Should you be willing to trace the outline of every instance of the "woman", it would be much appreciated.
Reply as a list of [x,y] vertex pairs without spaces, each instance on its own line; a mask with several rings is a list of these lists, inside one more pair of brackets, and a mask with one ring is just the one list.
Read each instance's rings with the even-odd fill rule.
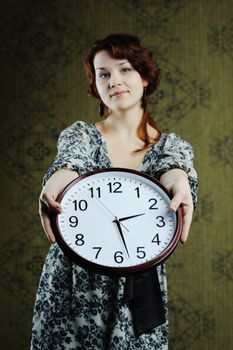
[[192,164],[193,155],[191,146],[175,134],[160,133],[156,124],[150,116],[147,109],[148,96],[158,87],[160,71],[150,51],[144,48],[137,37],[126,34],[113,34],[94,44],[85,62],[85,66],[89,80],[89,94],[101,100],[99,113],[105,118],[97,123],[76,122],[61,133],[58,143],[58,153],[54,162],[45,174],[40,201],[40,213],[42,225],[49,241],[53,243],[46,259],[39,287],[34,311],[32,341],[31,349],[73,349],[99,349],[114,350],[143,349],[168,349],[167,293],[165,267],[161,264],[154,273],[156,279],[157,273],[165,310],[165,317],[142,332],[137,331],[137,320],[126,295],[129,279],[123,278],[111,278],[92,273],[74,264],[64,255],[55,242],[55,238],[50,223],[49,215],[52,210],[61,213],[62,209],[56,198],[68,183],[83,173],[97,168],[122,167],[143,171],[157,178],[173,195],[171,210],[175,211],[182,204],[184,223],[180,242],[186,242],[191,223],[193,208],[196,204],[197,184],[196,174]]

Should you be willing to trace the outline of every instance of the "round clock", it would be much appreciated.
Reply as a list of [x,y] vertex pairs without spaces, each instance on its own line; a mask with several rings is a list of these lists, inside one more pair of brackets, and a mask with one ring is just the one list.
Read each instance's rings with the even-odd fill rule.
[[182,220],[180,208],[175,214],[169,207],[171,199],[170,195],[160,183],[149,175],[136,171],[123,168],[111,168],[93,171],[80,176],[69,184],[64,190],[58,199],[63,209],[62,213],[56,216],[54,229],[58,244],[67,256],[81,266],[103,275],[122,276],[145,270],[162,262],[173,252],[179,240],[181,232]]

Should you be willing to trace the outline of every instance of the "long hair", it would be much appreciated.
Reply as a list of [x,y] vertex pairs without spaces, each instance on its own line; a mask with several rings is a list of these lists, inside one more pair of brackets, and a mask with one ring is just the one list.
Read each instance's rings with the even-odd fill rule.
[[[103,39],[97,40],[93,45],[85,61],[85,69],[89,80],[88,89],[88,94],[94,97],[100,99],[96,86],[95,79],[94,58],[97,53],[101,51],[107,51],[112,58],[121,59],[127,59],[133,67],[148,84],[143,94],[141,105],[143,109],[143,116],[137,130],[137,135],[145,144],[139,151],[144,150],[149,144],[154,143],[160,138],[160,132],[154,119],[150,115],[147,108],[147,103],[149,95],[155,91],[159,84],[161,71],[156,62],[151,51],[143,46],[138,37],[124,33],[115,33],[117,34],[112,34]],[[159,137],[154,139],[152,143],[147,132],[147,123],[157,130]],[[107,117],[109,113],[108,107],[104,105],[104,116]]]

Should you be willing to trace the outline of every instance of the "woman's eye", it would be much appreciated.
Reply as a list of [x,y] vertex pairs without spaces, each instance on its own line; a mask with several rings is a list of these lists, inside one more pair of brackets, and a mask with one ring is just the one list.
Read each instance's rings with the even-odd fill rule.
[[122,68],[122,70],[125,74],[126,73],[132,70],[131,68]]
[[103,79],[107,78],[109,74],[107,73],[102,73],[104,72],[98,74],[99,79],[100,78]]

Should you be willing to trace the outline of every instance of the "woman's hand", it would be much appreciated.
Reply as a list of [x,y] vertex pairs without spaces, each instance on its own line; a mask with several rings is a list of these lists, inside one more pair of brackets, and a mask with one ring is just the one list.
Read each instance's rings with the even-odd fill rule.
[[78,176],[77,172],[67,169],[61,169],[54,173],[49,179],[43,188],[39,200],[39,213],[41,221],[42,226],[48,239],[50,243],[55,243],[56,241],[51,225],[51,214],[59,214],[62,212],[62,208],[60,204],[55,200],[58,196],[68,184]]
[[161,176],[160,181],[173,195],[173,197],[170,206],[171,210],[175,212],[181,204],[182,206],[183,220],[183,224],[180,242],[185,243],[188,237],[189,232],[192,220],[193,210],[194,210],[192,197],[187,175],[183,170],[177,169],[172,169],[165,173]]

